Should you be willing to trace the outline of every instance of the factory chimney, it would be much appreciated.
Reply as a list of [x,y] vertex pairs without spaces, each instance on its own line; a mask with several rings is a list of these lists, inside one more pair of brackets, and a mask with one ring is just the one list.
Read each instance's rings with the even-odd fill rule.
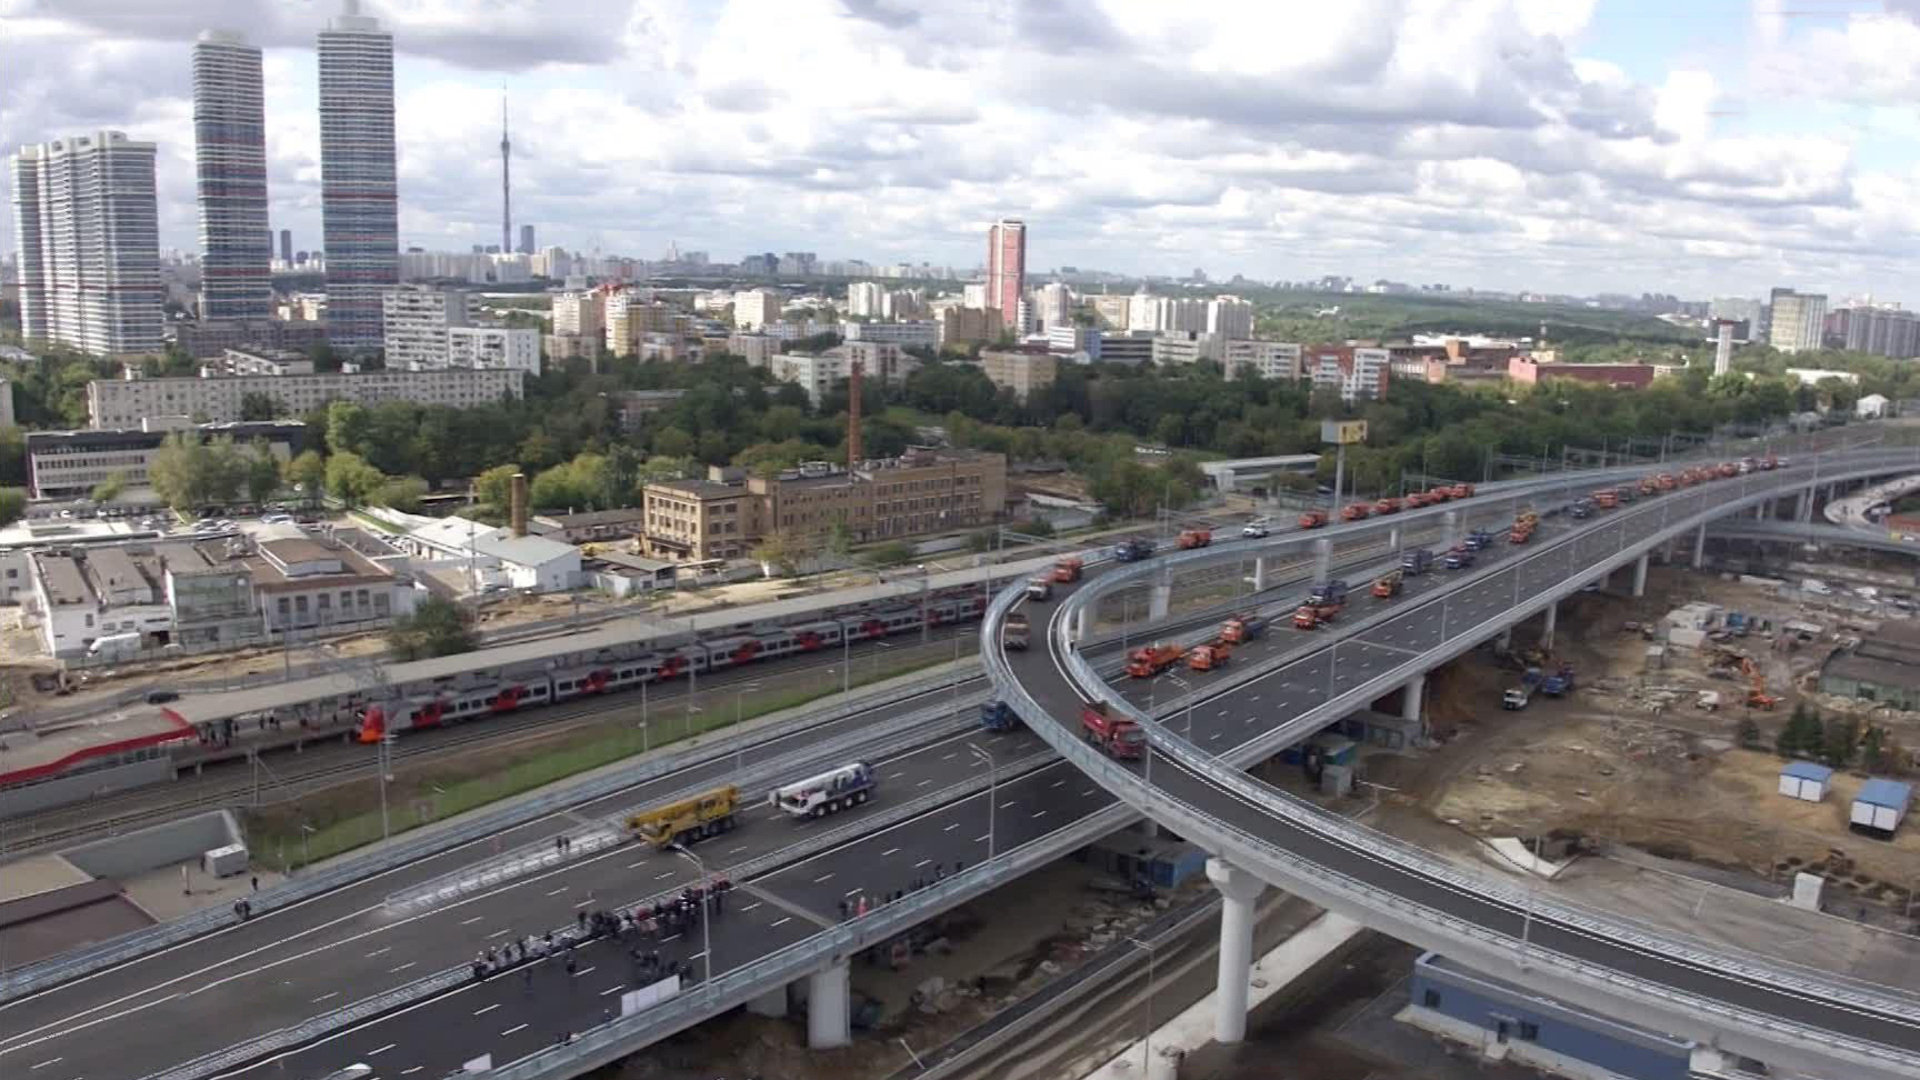
[[518,538],[528,535],[528,477],[523,473],[515,473],[510,480],[510,529],[512,536]]
[[849,395],[848,467],[851,472],[863,458],[863,449],[861,425],[862,409],[863,363],[857,360],[851,364],[849,383]]

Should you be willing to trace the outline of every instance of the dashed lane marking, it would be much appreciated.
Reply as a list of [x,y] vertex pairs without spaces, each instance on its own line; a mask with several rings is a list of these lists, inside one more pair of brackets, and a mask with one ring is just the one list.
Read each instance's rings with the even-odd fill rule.
[[311,999],[313,1003],[320,1003],[331,999],[340,996],[340,991],[336,991]]
[[898,847],[894,847],[880,853],[881,857],[886,857],[899,852],[901,849]]
[[368,1052],[366,1056],[370,1057],[377,1056],[395,1048],[398,1045],[394,1043],[389,1043],[377,1049]]
[[788,916],[769,924],[770,928],[776,928],[792,921],[792,917]]
[[474,1011],[473,1015],[476,1016],[482,1015],[502,1007],[502,1003],[492,1003]]
[[529,1023],[522,1023],[512,1027],[501,1031],[501,1037],[506,1037],[517,1033],[529,1027]]
[[820,884],[832,879],[836,875],[832,872],[829,872],[812,880],[814,884]]

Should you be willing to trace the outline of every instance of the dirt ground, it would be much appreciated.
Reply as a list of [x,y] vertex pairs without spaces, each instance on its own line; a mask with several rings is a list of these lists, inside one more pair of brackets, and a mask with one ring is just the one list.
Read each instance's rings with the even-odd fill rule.
[[[1847,811],[1866,774],[1837,772],[1828,798],[1817,805],[1777,795],[1778,756],[1737,746],[1739,723],[1751,716],[1768,747],[1802,692],[1797,688],[1832,647],[1831,639],[1777,652],[1758,635],[1727,643],[1764,667],[1768,691],[1783,698],[1772,712],[1741,707],[1748,683],[1709,676],[1709,664],[1691,652],[1671,652],[1667,666],[1646,670],[1646,641],[1623,626],[1652,619],[1695,598],[1780,620],[1809,616],[1765,590],[1678,570],[1657,571],[1643,600],[1584,593],[1562,604],[1553,662],[1571,660],[1581,679],[1574,694],[1556,700],[1537,695],[1524,711],[1501,710],[1500,693],[1517,682],[1519,661],[1504,662],[1484,648],[1433,674],[1427,704],[1439,749],[1416,757],[1371,756],[1363,770],[1368,780],[1397,790],[1390,802],[1455,830],[1462,845],[1471,837],[1548,837],[1564,846],[1586,838],[1784,882],[1798,869],[1821,871],[1850,894],[1900,909],[1920,876],[1920,833],[1909,827],[1887,842],[1849,831]],[[1718,690],[1729,705],[1711,713],[1694,707],[1696,690]],[[1513,635],[1518,654],[1537,644],[1538,621]],[[1905,746],[1920,741],[1901,724],[1894,731]]]

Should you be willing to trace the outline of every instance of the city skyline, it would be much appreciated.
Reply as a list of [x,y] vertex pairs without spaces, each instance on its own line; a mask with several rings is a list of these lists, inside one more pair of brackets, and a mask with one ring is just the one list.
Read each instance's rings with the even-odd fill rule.
[[[1546,7],[1516,0],[1380,13],[1153,12],[1110,1],[995,16],[983,6],[914,14],[876,0],[808,5],[796,38],[755,22],[747,4],[709,11],[605,0],[578,26],[554,24],[526,2],[505,3],[484,22],[433,9],[367,4],[396,36],[401,244],[458,251],[498,235],[500,193],[474,164],[498,147],[497,88],[506,73],[524,117],[517,211],[553,245],[642,255],[675,240],[729,262],[752,250],[811,250],[974,266],[980,229],[1004,214],[1044,223],[1030,266],[1097,265],[1128,273],[1175,275],[1198,263],[1215,276],[1300,280],[1328,273],[1582,294],[1607,291],[1762,295],[1777,280],[1798,280],[1836,294],[1903,294],[1916,243],[1917,161],[1897,106],[1907,77],[1867,46],[1920,38],[1907,10],[1798,21],[1734,0],[1708,0],[1669,19],[1657,45],[1628,5]],[[160,144],[161,246],[196,250],[186,53],[202,26],[192,16],[23,0],[0,47],[21,89],[0,110],[19,143],[108,126]],[[264,48],[272,222],[320,248],[314,34],[336,5],[316,0],[280,11],[237,7],[221,14]],[[38,56],[62,44],[95,43],[79,74],[99,89],[82,93]],[[1271,30],[1317,44],[1296,56],[1240,47]],[[1155,37],[1217,60],[1173,68]],[[1112,83],[1128,56],[1141,61],[1139,86]],[[1850,79],[1806,79],[1818,62]],[[1272,91],[1236,95],[1229,76]],[[1320,68],[1346,74],[1325,81],[1293,77]]]

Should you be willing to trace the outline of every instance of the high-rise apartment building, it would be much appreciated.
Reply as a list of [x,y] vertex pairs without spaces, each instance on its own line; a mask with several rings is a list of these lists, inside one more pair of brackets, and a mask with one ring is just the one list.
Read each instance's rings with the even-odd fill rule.
[[318,37],[323,229],[327,276],[329,341],[337,348],[356,351],[378,348],[383,342],[383,296],[399,282],[392,36],[373,18],[360,14],[358,0],[344,0],[343,12]]
[[535,253],[535,227],[531,224],[523,224],[520,228],[520,236],[518,253],[531,256]]
[[[202,263],[200,316],[205,320],[258,320],[270,317],[272,236],[269,226],[261,50],[233,32],[208,31],[201,34],[192,54],[193,111]],[[281,232],[282,251],[291,249],[290,234]]]
[[1787,353],[1820,348],[1826,313],[1826,297],[1821,294],[1800,294],[1789,288],[1774,288],[1770,295],[1770,317],[1766,342],[1776,349]]
[[[396,370],[429,370],[448,366],[448,329],[472,325],[472,312],[470,295],[462,290],[445,290],[416,286],[389,289],[383,296],[383,314],[385,361],[388,368]],[[329,313],[334,304],[329,298]]]
[[1883,308],[1856,307],[1838,309],[1827,320],[1830,331],[1844,349],[1896,358],[1912,358],[1920,355],[1920,316],[1911,311]]
[[1254,311],[1251,303],[1235,296],[1221,295],[1206,304],[1205,313],[1205,332],[1224,340],[1244,340],[1253,338]]
[[1056,327],[1068,325],[1072,319],[1073,297],[1071,291],[1064,283],[1052,282],[1040,287],[1036,294],[1035,316],[1042,331],[1050,331]]
[[855,282],[848,285],[848,315],[855,318],[862,317],[877,318],[881,317],[885,306],[886,292],[879,284],[872,282]]
[[286,265],[292,265],[294,258],[291,231],[283,228],[279,233],[279,239],[280,261]]
[[26,339],[51,341],[105,357],[160,353],[163,293],[159,273],[154,143],[132,142],[118,131],[100,131],[21,148],[13,160],[22,332]]
[[777,290],[756,289],[734,293],[733,321],[735,328],[744,331],[755,330],[780,320],[783,304],[782,296]]
[[990,227],[985,306],[1000,312],[1002,323],[1012,325],[1016,319],[1018,306],[1024,294],[1024,273],[1026,254],[1026,228],[1023,222],[1004,218]]

